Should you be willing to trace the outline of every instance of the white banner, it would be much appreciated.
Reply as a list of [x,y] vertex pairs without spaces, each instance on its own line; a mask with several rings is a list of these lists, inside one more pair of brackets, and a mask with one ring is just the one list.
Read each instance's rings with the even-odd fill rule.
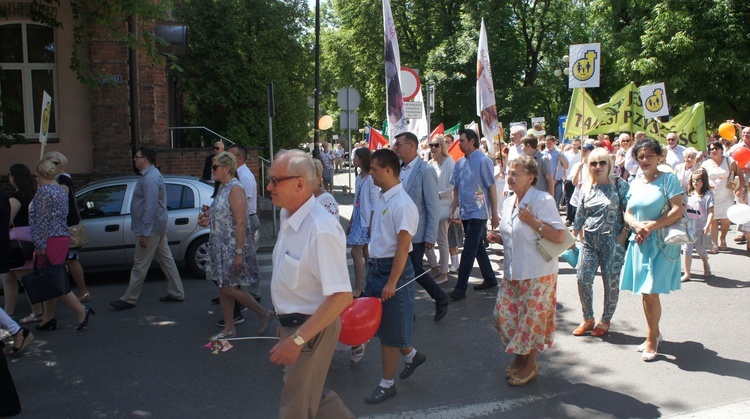
[[397,37],[389,0],[383,0],[384,32],[385,60],[385,74],[386,78],[385,82],[386,92],[386,112],[388,121],[389,137],[392,142],[396,135],[406,131],[408,123],[405,113],[403,96],[401,88],[400,75],[400,55]]
[[476,94],[477,114],[480,118],[482,135],[488,140],[487,144],[489,155],[494,157],[494,139],[499,133],[498,117],[489,55],[487,37],[484,21],[482,18],[478,45],[477,62],[477,71]]
[[569,48],[569,60],[570,64],[569,73],[569,88],[585,88],[590,87],[595,88],[600,86],[600,66],[601,58],[600,43],[585,44],[571,45]]
[[644,117],[649,119],[669,115],[669,109],[667,99],[665,86],[663,82],[656,84],[641,86],[639,90],[643,105]]

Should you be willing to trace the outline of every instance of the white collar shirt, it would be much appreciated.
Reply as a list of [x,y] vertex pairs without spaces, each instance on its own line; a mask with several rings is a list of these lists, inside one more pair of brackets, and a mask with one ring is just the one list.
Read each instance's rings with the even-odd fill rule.
[[[369,255],[373,258],[391,258],[395,256],[397,249],[397,237],[400,231],[405,231],[413,236],[416,232],[418,227],[419,215],[417,207],[406,192],[401,184],[397,184],[384,193],[380,192],[380,198],[375,206],[371,230],[371,237],[369,245]],[[410,242],[409,253],[413,249]]]
[[678,164],[684,163],[684,157],[683,155],[685,147],[677,145],[673,148],[667,147],[667,155],[665,160],[666,164],[670,166],[673,170]]
[[247,210],[250,215],[257,213],[257,183],[254,175],[247,166],[243,164],[238,167],[236,172],[237,176],[245,191],[247,202]]
[[[509,162],[519,157],[524,155],[523,150],[523,145],[522,143],[518,145],[517,146],[511,143],[508,147],[509,151],[508,154],[508,162]],[[510,165],[506,165],[506,173],[507,171],[509,166]]]
[[312,315],[327,297],[336,293],[352,291],[348,271],[346,257],[346,236],[338,220],[333,217],[312,196],[291,216],[288,211],[282,209],[280,214],[281,224],[277,241],[273,253],[273,269],[271,287],[271,294],[274,307],[277,313],[282,314],[298,313]]

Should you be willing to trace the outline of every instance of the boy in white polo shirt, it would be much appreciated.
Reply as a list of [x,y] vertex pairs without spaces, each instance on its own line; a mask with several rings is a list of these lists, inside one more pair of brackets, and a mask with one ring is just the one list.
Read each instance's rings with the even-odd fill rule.
[[399,178],[400,165],[397,155],[389,149],[380,149],[371,155],[371,175],[376,185],[381,188],[380,198],[374,210],[369,247],[368,277],[364,295],[370,297],[380,297],[383,301],[383,314],[377,334],[380,339],[383,367],[381,381],[376,390],[365,398],[366,403],[379,403],[396,395],[395,376],[400,354],[404,355],[406,362],[405,368],[400,374],[400,379],[406,379],[426,360],[426,356],[413,348],[411,344],[414,321],[414,297],[415,287],[413,282],[396,293],[397,288],[405,284],[414,278],[414,271],[408,255],[412,248],[412,237],[417,230],[419,214],[416,206],[401,185]]

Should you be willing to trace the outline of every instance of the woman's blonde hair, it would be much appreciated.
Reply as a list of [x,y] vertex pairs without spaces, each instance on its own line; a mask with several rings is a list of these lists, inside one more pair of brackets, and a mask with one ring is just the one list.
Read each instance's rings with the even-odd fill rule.
[[230,168],[229,172],[231,176],[235,176],[236,171],[237,167],[237,163],[236,159],[234,155],[227,151],[222,151],[213,158],[213,161],[216,165]]
[[316,173],[316,177],[321,179],[323,170],[322,163],[319,159],[313,159],[313,163],[315,167]]
[[44,160],[51,160],[55,161],[59,163],[63,171],[64,171],[68,163],[68,159],[65,156],[65,155],[60,152],[56,151],[51,151],[46,153],[45,153],[43,157]]
[[447,157],[448,153],[447,146],[445,142],[444,136],[440,135],[435,135],[428,143],[428,144],[433,141],[437,141],[440,144],[439,151],[443,156]]
[[590,152],[588,159],[589,166],[588,169],[588,174],[590,181],[590,185],[596,184],[596,179],[593,168],[590,164],[592,162],[607,161],[607,178],[610,179],[614,177],[613,170],[613,166],[611,157],[607,149],[603,147],[599,147]]
[[54,162],[50,160],[46,159],[41,159],[36,165],[36,171],[38,175],[47,180],[53,180],[57,173],[57,168]]

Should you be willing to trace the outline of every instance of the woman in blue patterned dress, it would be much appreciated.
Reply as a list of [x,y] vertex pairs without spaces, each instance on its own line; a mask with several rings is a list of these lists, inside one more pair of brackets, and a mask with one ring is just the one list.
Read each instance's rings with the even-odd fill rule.
[[[620,289],[642,295],[644,311],[648,327],[648,332],[645,342],[637,347],[637,351],[642,353],[643,361],[652,361],[657,355],[659,342],[663,340],[659,328],[661,313],[659,294],[667,294],[671,291],[680,290],[680,245],[668,245],[659,237],[658,230],[673,224],[682,217],[683,191],[679,180],[674,174],[660,172],[657,167],[663,149],[656,140],[648,138],[635,145],[632,149],[632,155],[637,161],[643,175],[632,182],[628,195],[628,201],[624,218],[626,223],[632,227],[629,244],[620,278]],[[665,214],[661,213],[667,202],[667,198],[671,209]]]
[[365,270],[365,262],[369,257],[367,248],[370,238],[370,224],[375,203],[378,199],[379,188],[375,186],[370,173],[370,159],[371,151],[365,147],[355,150],[353,164],[362,171],[355,181],[355,196],[353,212],[350,222],[346,230],[347,234],[347,245],[353,246],[351,251],[355,276],[354,297],[360,297],[363,289]]
[[241,285],[249,285],[251,278],[259,278],[258,272],[250,272],[258,264],[250,262],[256,257],[256,250],[247,238],[251,233],[245,193],[241,183],[235,177],[237,165],[234,155],[226,151],[215,155],[211,168],[214,179],[220,184],[210,210],[204,210],[199,225],[206,226],[210,224],[211,230],[208,247],[207,279],[216,282],[220,290],[220,302],[224,324],[223,330],[210,339],[215,340],[236,336],[233,320],[234,300],[256,313],[259,317],[258,335],[262,335],[274,319],[273,312],[264,308],[249,294],[241,289]]
[[[68,206],[68,196],[66,192],[54,179],[57,172],[55,163],[47,159],[38,161],[36,169],[39,187],[29,207],[29,223],[35,250],[34,258],[39,258],[45,256],[51,265],[59,265],[64,264],[69,251],[70,235],[67,224]],[[73,310],[77,316],[79,323],[74,329],[82,330],[88,323],[91,315],[96,313],[90,307],[82,305],[71,291],[61,296],[44,302],[44,312],[40,325],[35,326],[37,330],[56,330],[57,324],[55,317],[55,310],[57,299],[61,300]],[[45,264],[37,262],[41,267]]]
[[[619,297],[619,278],[622,267],[625,250],[617,241],[617,237],[623,230],[623,216],[629,184],[615,175],[611,158],[606,148],[597,148],[588,155],[588,172],[589,182],[583,182],[589,186],[580,192],[580,199],[574,220],[574,236],[583,231],[582,247],[578,266],[578,289],[583,312],[583,322],[572,332],[576,336],[581,336],[591,330],[591,336],[599,337],[607,334]],[[604,287],[604,309],[599,323],[594,327],[595,322],[593,307],[593,283],[596,272],[600,268]]]

